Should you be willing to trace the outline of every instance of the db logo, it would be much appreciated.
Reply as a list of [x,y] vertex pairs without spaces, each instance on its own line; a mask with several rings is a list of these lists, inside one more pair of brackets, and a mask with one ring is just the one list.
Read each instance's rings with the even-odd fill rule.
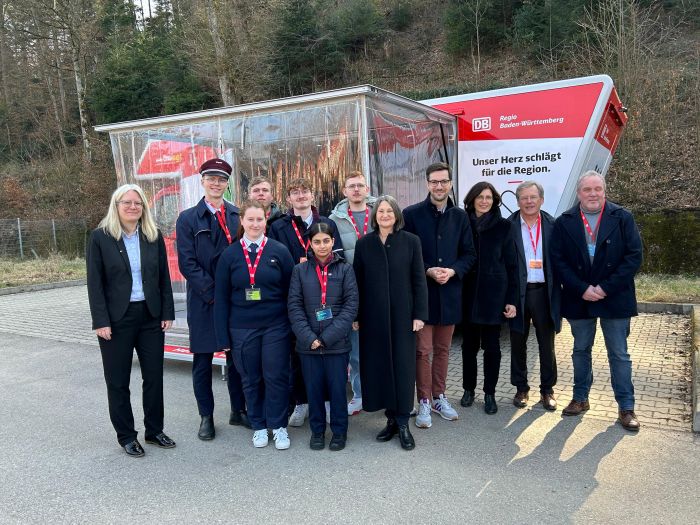
[[472,119],[472,129],[474,132],[479,131],[487,131],[491,129],[491,117],[479,117]]

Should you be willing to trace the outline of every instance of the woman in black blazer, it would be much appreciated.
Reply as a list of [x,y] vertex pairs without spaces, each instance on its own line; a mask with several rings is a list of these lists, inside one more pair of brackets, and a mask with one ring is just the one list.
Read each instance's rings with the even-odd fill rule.
[[113,193],[107,214],[90,236],[86,254],[88,294],[93,327],[98,337],[107,387],[110,418],[117,434],[118,442],[130,457],[141,457],[145,453],[137,438],[129,392],[130,375],[134,348],[138,355],[143,381],[143,405],[146,443],[172,449],[176,444],[163,431],[163,357],[164,333],[171,325],[174,318],[174,305],[164,241],[153,220],[144,193],[138,185],[128,184],[120,187]]

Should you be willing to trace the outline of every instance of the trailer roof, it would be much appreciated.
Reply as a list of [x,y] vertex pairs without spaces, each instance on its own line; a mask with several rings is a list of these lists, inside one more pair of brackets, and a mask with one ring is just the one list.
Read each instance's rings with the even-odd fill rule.
[[448,113],[385,90],[372,85],[363,85],[354,87],[344,88],[302,95],[225,107],[177,114],[95,126],[94,129],[99,132],[125,131],[139,129],[159,127],[181,123],[201,122],[212,118],[245,113],[255,113],[261,111],[278,108],[284,108],[297,105],[303,105],[313,102],[347,98],[362,95],[374,98],[378,98],[402,106],[411,108],[422,112],[438,120],[445,120],[452,121],[455,117]]

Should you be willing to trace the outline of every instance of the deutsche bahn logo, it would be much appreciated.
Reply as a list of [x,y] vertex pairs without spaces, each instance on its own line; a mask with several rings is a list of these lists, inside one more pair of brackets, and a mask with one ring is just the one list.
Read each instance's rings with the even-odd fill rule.
[[479,117],[472,119],[472,131],[476,132],[479,131],[489,131],[491,128],[491,117]]

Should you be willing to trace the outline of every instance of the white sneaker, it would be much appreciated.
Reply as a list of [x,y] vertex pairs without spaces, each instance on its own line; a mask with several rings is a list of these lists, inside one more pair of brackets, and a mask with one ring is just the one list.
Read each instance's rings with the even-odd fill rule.
[[431,409],[430,401],[427,399],[421,399],[419,405],[418,413],[415,421],[415,425],[420,428],[429,428],[432,426]]
[[331,402],[327,401],[323,404],[325,404],[325,411],[326,423],[329,424],[330,424],[330,403]]
[[293,412],[290,417],[288,422],[289,426],[298,427],[302,426],[308,416],[308,404],[299,404],[295,406],[295,407]]
[[254,447],[258,448],[262,448],[268,446],[268,433],[267,429],[262,429],[254,432],[253,437],[253,443]]
[[347,408],[349,416],[357,415],[361,412],[363,408],[362,403],[362,398],[353,397],[351,401],[348,404]]
[[432,411],[436,412],[444,419],[452,421],[458,419],[458,414],[447,399],[444,394],[440,394],[439,398],[432,401]]
[[284,450],[290,448],[290,441],[286,427],[282,427],[273,430],[273,437],[275,444],[276,449],[280,450]]

